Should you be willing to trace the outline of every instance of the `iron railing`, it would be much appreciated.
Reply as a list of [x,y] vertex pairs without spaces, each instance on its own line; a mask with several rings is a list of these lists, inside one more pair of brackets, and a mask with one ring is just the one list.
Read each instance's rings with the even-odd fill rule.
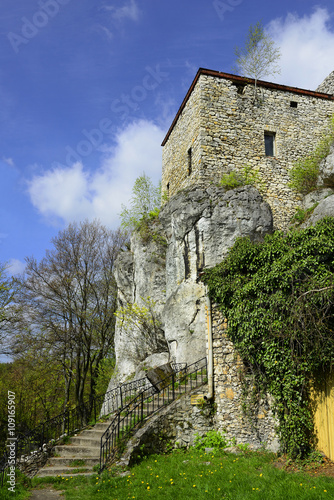
[[[80,431],[89,424],[91,420],[96,421],[98,417],[112,413],[123,407],[127,401],[131,400],[140,392],[147,389],[151,385],[147,378],[143,378],[116,387],[103,395],[97,396],[72,409],[65,410],[64,412],[48,420],[43,422],[33,429],[24,433],[18,433],[16,441],[16,451],[15,456],[17,462],[23,460],[27,457],[31,457],[33,453],[45,450],[51,447],[62,438]],[[8,467],[8,455],[6,450],[1,458],[0,456],[0,483],[3,487]]]
[[101,438],[100,461],[100,472],[104,469],[107,462],[111,460],[118,452],[131,432],[141,424],[146,418],[172,402],[181,395],[194,389],[207,382],[207,357],[189,366],[186,365],[174,366],[174,371],[155,387],[151,386],[145,389],[124,407],[117,412],[117,414]]

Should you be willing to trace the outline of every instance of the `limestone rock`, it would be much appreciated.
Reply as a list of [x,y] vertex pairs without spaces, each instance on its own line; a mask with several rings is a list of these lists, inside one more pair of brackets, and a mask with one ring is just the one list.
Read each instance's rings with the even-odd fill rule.
[[333,70],[317,88],[316,91],[325,93],[330,94],[334,94],[334,72]]
[[302,228],[307,227],[314,225],[320,220],[325,217],[328,216],[334,217],[334,195],[331,195],[320,202],[318,206],[317,206],[308,220],[301,226]]
[[131,374],[137,378],[144,375],[140,363],[146,360],[146,367],[151,368],[150,362],[155,363],[154,358],[149,357],[163,352],[163,362],[167,362],[166,355],[168,348],[164,338],[162,317],[161,313],[165,304],[165,257],[166,247],[160,222],[154,221],[151,228],[155,237],[144,237],[135,232],[131,239],[131,249],[127,252],[122,252],[117,259],[115,267],[115,276],[118,288],[118,307],[123,307],[127,305],[136,303],[140,307],[145,306],[145,301],[149,296],[154,303],[154,312],[155,320],[161,324],[156,346],[153,342],[142,337],[142,333],[133,325],[125,326],[119,317],[117,319],[115,333],[116,375],[109,385],[108,390],[128,379]]
[[334,188],[334,142],[331,146],[330,151],[327,157],[322,160],[320,164],[320,170],[318,186],[330,187]]
[[272,231],[272,215],[269,205],[264,201],[257,190],[249,186],[227,191],[223,188],[212,186],[206,189],[197,187],[179,192],[164,206],[160,214],[160,219],[165,231],[168,244],[166,258],[166,305],[163,312],[166,338],[169,344],[172,357],[177,362],[195,362],[206,355],[207,328],[206,323],[206,292],[204,284],[200,280],[200,276],[204,269],[212,267],[222,261],[238,236],[248,236],[253,240],[259,240],[267,233]]
[[118,303],[120,308],[128,303],[143,305],[145,298],[150,297],[155,301],[154,315],[161,324],[161,341],[158,348],[153,348],[136,328],[125,328],[121,320],[117,319],[115,337],[116,365],[116,375],[109,385],[109,389],[131,377],[139,378],[156,363],[158,357],[161,365],[170,362],[191,364],[206,356],[207,329],[206,314],[206,289],[200,278],[204,269],[212,267],[222,261],[238,236],[248,236],[254,240],[261,239],[267,233],[272,231],[272,215],[268,203],[264,202],[258,191],[249,186],[227,191],[227,189],[211,186],[207,188],[196,187],[177,193],[162,209],[160,215],[160,223],[156,223],[154,237],[143,238],[135,232],[131,240],[131,250],[120,255],[116,264],[116,279],[118,287]]
[[303,208],[307,210],[307,209],[311,208],[317,203],[319,203],[326,198],[331,195],[334,194],[334,190],[330,188],[322,188],[324,189],[319,189],[310,193],[306,195],[305,196],[303,200]]

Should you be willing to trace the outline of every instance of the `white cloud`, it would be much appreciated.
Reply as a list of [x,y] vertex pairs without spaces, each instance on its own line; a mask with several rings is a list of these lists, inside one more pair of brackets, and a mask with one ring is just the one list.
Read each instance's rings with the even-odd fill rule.
[[276,19],[270,22],[266,28],[281,50],[282,56],[280,60],[281,75],[275,76],[275,81],[288,85],[314,90],[334,68],[333,62],[334,44],[334,31],[330,24],[332,16],[327,9],[317,7],[312,14],[301,17],[295,14],[289,13],[285,19],[281,18]]
[[69,167],[59,166],[41,175],[36,175],[28,184],[28,190],[32,204],[50,222],[60,221],[66,223],[76,220],[99,218],[105,224],[115,228],[120,224],[119,215],[122,203],[126,205],[130,197],[135,179],[144,172],[151,178],[154,183],[158,182],[161,176],[161,144],[164,134],[163,130],[150,121],[141,120],[130,125],[118,133],[114,147],[104,148],[105,156],[99,169],[94,172],[86,171],[83,164],[78,162]]
[[123,6],[118,8],[117,8],[113,6],[104,6],[105,10],[112,12],[112,17],[117,20],[121,20],[128,19],[135,21],[139,20],[139,14],[140,12],[135,0],[129,0],[129,2]]
[[3,157],[3,161],[10,166],[12,167],[16,166],[14,164],[14,162],[12,158],[7,158]]
[[25,263],[17,259],[11,259],[8,264],[8,270],[9,274],[13,276],[23,273],[25,269],[26,265]]

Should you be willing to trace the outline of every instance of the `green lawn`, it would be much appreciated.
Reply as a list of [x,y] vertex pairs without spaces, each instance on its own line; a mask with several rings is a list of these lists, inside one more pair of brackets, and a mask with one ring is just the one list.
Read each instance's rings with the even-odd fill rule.
[[[208,454],[193,449],[186,452],[175,452],[168,455],[151,456],[132,468],[128,477],[116,477],[114,469],[107,470],[101,475],[97,474],[88,478],[78,478],[67,479],[60,477],[53,479],[53,487],[65,490],[64,498],[74,500],[84,499],[119,500],[133,499],[140,500],[149,499],[156,500],[219,499],[244,500],[255,499],[270,500],[327,499],[334,498],[334,480],[326,477],[316,477],[300,473],[288,473],[272,466],[274,455],[267,453],[244,452],[239,455],[226,454],[222,451]],[[33,487],[41,487],[51,480],[34,479],[32,483]],[[1,498],[14,498],[13,494]]]

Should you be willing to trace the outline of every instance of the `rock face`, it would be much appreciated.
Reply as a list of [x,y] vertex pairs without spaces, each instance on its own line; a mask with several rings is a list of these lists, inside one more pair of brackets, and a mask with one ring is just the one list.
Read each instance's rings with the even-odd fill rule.
[[[162,228],[157,220],[151,229],[154,233],[153,239],[149,234],[142,236],[135,232],[131,239],[131,247],[129,251],[120,253],[116,263],[115,276],[118,288],[118,309],[128,305],[137,304],[139,308],[148,307],[148,302],[154,305],[154,319],[158,325],[157,332],[157,338],[147,338],[139,328],[132,321],[128,324],[118,317],[116,323],[115,338],[116,364],[116,375],[109,385],[108,390],[123,382],[131,375],[140,378],[145,376],[145,369],[169,362],[168,346],[165,340],[163,332],[164,327],[161,314],[165,304],[165,290],[166,286],[165,265],[166,242],[162,234]],[[149,311],[146,320],[151,320],[153,311]]]
[[334,94],[334,72],[333,70],[317,88],[316,91],[325,93],[330,94]]
[[206,356],[207,329],[206,322],[206,290],[200,279],[202,271],[221,262],[238,236],[248,236],[254,240],[259,240],[267,233],[272,231],[272,214],[269,206],[255,189],[249,186],[227,191],[223,188],[211,186],[207,189],[198,187],[177,193],[162,209],[160,215],[160,224],[156,223],[149,236],[143,239],[137,232],[132,237],[130,251],[121,253],[116,264],[116,277],[118,288],[118,303],[120,308],[128,304],[144,305],[148,296],[155,301],[154,314],[161,327],[164,338],[159,344],[150,344],[140,331],[125,325],[118,317],[115,338],[116,362],[116,375],[110,384],[110,388],[128,379],[130,374],[135,374],[135,379],[145,375],[145,370],[171,361],[192,363]]
[[254,240],[261,239],[264,235],[272,230],[272,217],[269,205],[263,201],[258,191],[249,186],[227,191],[225,189],[212,186],[206,189],[199,187],[179,192],[162,209],[160,219],[165,231],[168,244],[166,258],[166,303],[163,313],[165,328],[165,335],[170,347],[170,352],[176,362],[194,362],[206,355],[207,330],[205,309],[206,303],[206,290],[199,278],[202,271],[213,266],[222,261],[237,238],[241,236],[249,236]]
[[326,198],[322,200],[314,210],[312,214],[308,219],[301,227],[308,227],[314,225],[320,220],[325,217],[328,216],[334,217],[334,195],[331,195]]
[[320,171],[319,180],[318,184],[321,186],[334,188],[334,142],[331,146],[328,156],[321,161],[320,166]]

